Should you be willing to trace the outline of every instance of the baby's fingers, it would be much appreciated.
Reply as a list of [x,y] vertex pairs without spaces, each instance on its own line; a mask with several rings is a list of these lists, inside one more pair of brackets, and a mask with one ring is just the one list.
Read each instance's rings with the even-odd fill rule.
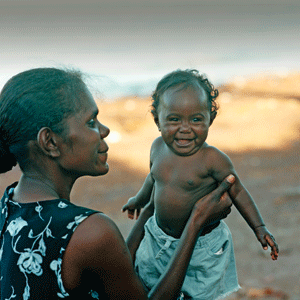
[[129,206],[128,203],[126,204],[122,207],[121,211],[124,212],[127,210],[129,210]]
[[257,236],[258,241],[260,242],[264,250],[267,250],[268,248],[268,243],[265,237],[265,235],[259,234]]
[[271,248],[271,256],[273,260],[277,260],[279,251],[278,246],[273,236],[271,235],[266,235],[266,237],[265,238],[268,244]]
[[134,217],[135,209],[128,209],[128,218],[130,219],[134,219]]
[[137,220],[140,214],[141,209],[136,209],[136,218]]

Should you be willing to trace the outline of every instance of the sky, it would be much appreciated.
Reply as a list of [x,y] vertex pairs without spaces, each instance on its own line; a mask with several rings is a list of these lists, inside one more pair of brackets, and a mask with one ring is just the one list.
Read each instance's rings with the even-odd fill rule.
[[292,71],[300,71],[300,0],[290,0],[200,0],[196,1],[188,0],[81,0],[0,0],[0,88],[12,75],[30,68],[41,67],[64,67],[77,68],[89,75],[88,79],[95,92],[106,97],[113,97],[122,94],[150,94],[158,80],[167,73],[177,69],[195,68],[206,75],[216,86],[240,76],[247,76],[259,73],[285,74]]

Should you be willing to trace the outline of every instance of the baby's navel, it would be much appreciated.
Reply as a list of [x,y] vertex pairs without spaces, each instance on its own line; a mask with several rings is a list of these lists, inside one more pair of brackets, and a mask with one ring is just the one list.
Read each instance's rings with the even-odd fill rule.
[[194,184],[194,181],[192,180],[188,180],[188,184],[191,186],[195,185]]

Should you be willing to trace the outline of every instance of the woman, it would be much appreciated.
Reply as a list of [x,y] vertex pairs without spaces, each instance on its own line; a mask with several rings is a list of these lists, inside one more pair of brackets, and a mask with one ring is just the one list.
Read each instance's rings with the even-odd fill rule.
[[222,196],[234,180],[233,175],[226,179],[218,189],[197,202],[180,240],[178,248],[165,273],[151,291],[147,291],[133,269],[133,258],[143,234],[144,223],[154,213],[152,200],[144,210],[128,238],[127,245],[114,222],[102,213],[87,208],[76,206],[70,202],[70,194],[75,181],[83,175],[98,176],[108,173],[107,155],[108,147],[104,140],[109,133],[109,129],[97,120],[98,108],[91,94],[84,83],[80,73],[52,68],[41,68],[23,72],[11,78],[4,87],[0,96],[0,172],[4,173],[18,163],[22,173],[20,180],[7,188],[1,201],[1,209],[0,228],[1,232],[0,249],[0,299],[55,299],[62,298],[73,299],[77,298],[112,299],[176,299],[179,295],[194,244],[203,227],[214,220],[226,217],[230,211],[231,201],[227,198]]

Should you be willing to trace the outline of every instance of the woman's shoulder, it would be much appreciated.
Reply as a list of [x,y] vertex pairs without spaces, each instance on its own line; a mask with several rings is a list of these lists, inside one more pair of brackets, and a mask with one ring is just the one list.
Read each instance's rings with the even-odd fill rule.
[[101,240],[101,242],[105,242],[105,238],[113,238],[120,233],[118,228],[114,222],[110,217],[100,212],[92,214],[81,223],[77,228],[73,235],[73,239],[82,241],[84,240],[90,243],[94,242],[97,243]]
[[[123,237],[116,224],[106,215],[102,213],[96,213],[91,215],[82,222],[79,225],[74,232],[68,246],[68,251],[72,252],[76,253],[84,259],[81,260],[83,264],[90,265],[88,264],[94,265],[93,257],[98,257],[104,263],[106,259],[105,256],[109,257],[118,248],[125,248],[125,242]],[[82,266],[84,269],[85,265]]]
[[93,270],[93,278],[98,278],[99,282],[103,280],[102,276],[106,271],[110,271],[112,261],[117,258],[119,252],[127,251],[124,239],[116,225],[109,217],[102,213],[96,213],[91,215],[78,225],[72,236],[64,255],[63,274],[63,282],[70,291],[80,283],[82,274],[86,274],[87,271]]

